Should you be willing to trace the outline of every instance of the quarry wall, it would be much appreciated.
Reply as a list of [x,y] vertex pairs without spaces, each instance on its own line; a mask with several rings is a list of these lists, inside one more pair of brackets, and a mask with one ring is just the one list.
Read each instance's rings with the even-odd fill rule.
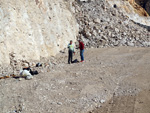
[[75,40],[78,32],[78,25],[76,22],[75,18],[71,13],[66,6],[65,2],[62,0],[8,0],[1,0],[0,3],[0,52],[0,64],[10,64],[10,55],[13,55],[17,61],[18,59],[25,60],[40,60],[41,57],[49,57],[54,55],[66,47],[70,40]]
[[76,39],[81,39],[84,41],[85,47],[89,48],[94,47],[94,48],[105,47],[123,46],[144,47],[150,47],[150,18],[146,10],[136,3],[135,0],[54,0],[24,0],[26,1],[20,0],[1,0],[0,3],[0,67],[0,75],[8,75],[8,72],[13,73],[18,73],[25,63],[29,66],[35,66],[35,62],[36,63],[43,60],[40,59],[44,59],[46,63],[45,66],[50,67],[53,61],[49,57],[54,56],[60,51],[67,47],[70,40],[76,41]]

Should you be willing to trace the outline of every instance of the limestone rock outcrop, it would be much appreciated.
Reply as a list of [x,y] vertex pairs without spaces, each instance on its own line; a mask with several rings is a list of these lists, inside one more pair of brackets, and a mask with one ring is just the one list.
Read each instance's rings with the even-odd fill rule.
[[0,57],[0,64],[10,64],[10,54],[14,55],[15,59],[32,60],[40,60],[40,57],[49,57],[56,54],[57,53],[62,49],[66,47],[69,42],[69,40],[73,40],[74,41],[78,32],[78,25],[76,22],[75,18],[71,13],[66,6],[65,2],[62,0],[1,0],[0,3]]

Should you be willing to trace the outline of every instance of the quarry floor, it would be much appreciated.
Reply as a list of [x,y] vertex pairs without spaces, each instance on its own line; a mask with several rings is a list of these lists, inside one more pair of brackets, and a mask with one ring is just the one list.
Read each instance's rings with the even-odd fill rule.
[[[150,113],[150,48],[124,47],[117,47],[113,48],[87,49],[85,51],[85,62],[81,63],[67,64],[67,53],[60,53],[55,57],[61,62],[55,65],[48,73],[41,73],[37,75],[31,80],[21,80],[10,78],[4,80],[0,80],[0,113]],[[76,52],[74,59],[80,60],[79,53],[80,52]]]

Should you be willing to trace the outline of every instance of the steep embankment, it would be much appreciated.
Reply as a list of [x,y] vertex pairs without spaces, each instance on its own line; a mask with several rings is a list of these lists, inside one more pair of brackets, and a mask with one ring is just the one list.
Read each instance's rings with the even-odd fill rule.
[[68,44],[69,40],[75,40],[78,32],[78,27],[75,19],[66,6],[66,5],[63,0],[35,0],[31,1],[25,0],[1,0],[0,3],[0,52],[0,64],[10,64],[10,57],[12,56],[14,57],[16,61],[27,60],[40,60],[40,57],[49,57],[56,54]]
[[[142,46],[146,47],[150,46],[150,34],[148,25],[144,27],[144,26],[137,24],[133,21],[126,15],[128,14],[124,12],[122,7],[118,7],[125,4],[125,2],[117,0],[119,1],[113,1],[109,2],[110,4],[106,1],[100,0],[93,0],[90,2],[75,2],[73,3],[74,9],[75,7],[74,13],[76,16],[77,21],[79,24],[79,33],[78,38],[79,38],[83,39],[87,47],[104,47],[123,46]],[[133,7],[130,5],[128,1],[126,1],[129,5],[128,9],[132,8],[133,12],[134,11]],[[136,18],[137,17],[134,12],[134,16]],[[113,7],[110,6],[111,3]],[[141,20],[144,21],[145,19]],[[150,23],[148,20],[149,24],[150,24]],[[141,19],[136,19],[139,20]]]

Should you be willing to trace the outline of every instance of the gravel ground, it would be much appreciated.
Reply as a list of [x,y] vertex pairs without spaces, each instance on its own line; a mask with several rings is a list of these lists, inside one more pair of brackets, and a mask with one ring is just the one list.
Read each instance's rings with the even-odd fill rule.
[[[1,113],[85,113],[89,112],[98,113],[150,113],[150,75],[149,77],[150,72],[149,67],[150,69],[150,49],[148,48],[116,47],[118,48],[113,48],[85,49],[85,62],[81,63],[67,64],[67,53],[61,53],[56,56],[60,63],[58,63],[47,73],[41,73],[37,75],[31,80],[27,80],[23,79],[20,81],[16,79],[11,78],[0,80],[0,109]],[[74,58],[80,60],[78,51],[74,57]]]

